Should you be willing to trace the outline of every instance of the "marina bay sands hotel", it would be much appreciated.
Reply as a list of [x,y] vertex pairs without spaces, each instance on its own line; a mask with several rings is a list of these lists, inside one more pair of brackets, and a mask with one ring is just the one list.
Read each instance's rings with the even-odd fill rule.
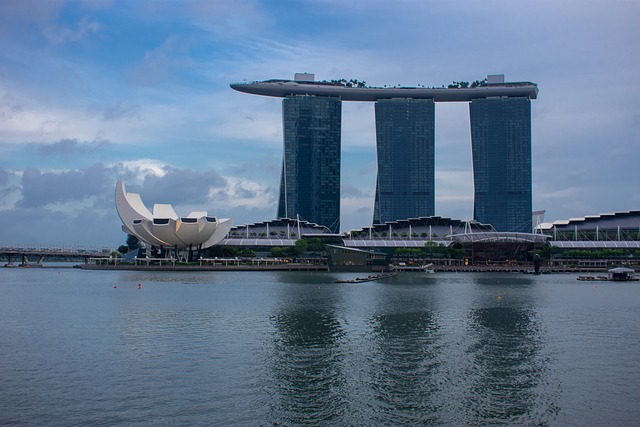
[[538,85],[528,82],[504,82],[504,75],[489,75],[485,81],[472,84],[460,83],[444,88],[406,87],[368,87],[357,81],[318,82],[314,74],[295,74],[294,80],[270,80],[259,82],[231,84],[232,89],[251,94],[283,98],[283,118],[284,152],[278,210],[278,218],[300,218],[326,226],[335,233],[339,232],[340,226],[341,101],[375,102],[375,116],[378,166],[373,219],[373,224],[435,215],[435,102],[469,102],[472,146],[474,190],[473,216],[476,221],[492,225],[498,231],[532,232],[531,123],[530,99],[537,99]]

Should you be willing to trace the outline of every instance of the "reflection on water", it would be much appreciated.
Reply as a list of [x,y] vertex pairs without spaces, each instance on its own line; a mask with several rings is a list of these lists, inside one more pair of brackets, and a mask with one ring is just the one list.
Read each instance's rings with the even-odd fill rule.
[[553,362],[549,352],[545,350],[545,331],[538,313],[533,308],[539,303],[535,283],[529,276],[521,275],[486,276],[479,275],[473,279],[478,286],[474,304],[479,306],[468,311],[468,344],[465,351],[468,358],[465,374],[468,390],[464,397],[466,418],[480,424],[502,422],[509,424],[542,423],[557,412],[557,392],[551,387],[548,366]]
[[274,390],[277,394],[272,404],[271,415],[280,423],[287,425],[300,425],[312,422],[329,423],[336,420],[345,412],[349,397],[344,393],[345,381],[341,367],[344,356],[339,344],[344,337],[344,330],[335,315],[331,297],[325,297],[316,289],[296,285],[283,288],[281,297],[283,301],[278,312],[270,317],[276,330],[273,340],[273,356],[271,360],[274,379]]
[[438,405],[436,397],[440,391],[437,374],[441,360],[438,327],[431,313],[426,311],[377,314],[371,321],[375,343],[375,349],[372,355],[370,368],[371,384],[376,402],[373,420],[382,423],[389,423],[391,414],[398,425],[409,425],[426,423],[431,424],[438,422]]
[[482,424],[500,420],[516,424],[538,419],[542,414],[535,412],[549,409],[541,407],[542,398],[539,394],[541,383],[546,381],[546,366],[548,362],[539,352],[543,344],[541,330],[532,313],[519,307],[498,306],[476,309],[471,312],[471,327],[476,339],[467,347],[467,352],[472,355],[473,364],[466,372],[470,385],[466,408],[470,412],[469,419],[473,419]]

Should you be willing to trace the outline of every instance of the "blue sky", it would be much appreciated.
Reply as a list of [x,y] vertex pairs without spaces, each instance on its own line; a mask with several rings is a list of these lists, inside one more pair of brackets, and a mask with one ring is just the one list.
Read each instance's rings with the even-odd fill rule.
[[[370,85],[446,85],[455,80],[475,81],[489,74],[505,74],[507,81],[531,81],[539,84],[539,99],[532,102],[533,166],[533,207],[546,210],[545,221],[609,212],[640,209],[640,29],[640,2],[613,0],[514,1],[366,0],[233,1],[3,0],[0,4],[0,244],[55,244],[116,247],[126,241],[114,204],[115,181],[124,178],[128,191],[139,192],[146,204],[172,203],[179,215],[202,209],[240,225],[275,218],[282,153],[281,100],[243,94],[229,89],[230,82],[293,77],[294,72],[312,72],[320,80],[354,78]],[[471,218],[473,193],[468,105],[439,103],[436,108],[436,215],[461,219]],[[371,223],[376,166],[373,104],[344,102],[342,149],[342,230],[357,228]]]

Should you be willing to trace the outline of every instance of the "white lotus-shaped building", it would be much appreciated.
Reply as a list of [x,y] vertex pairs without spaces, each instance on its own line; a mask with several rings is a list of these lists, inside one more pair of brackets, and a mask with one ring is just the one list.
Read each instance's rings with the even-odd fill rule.
[[140,195],[136,193],[127,193],[123,180],[118,180],[116,187],[116,208],[123,224],[123,231],[134,236],[149,245],[159,247],[182,249],[199,248],[203,249],[211,246],[219,242],[227,235],[233,224],[231,218],[219,219],[213,216],[208,216],[207,212],[193,212],[185,217],[178,217],[171,205],[167,204],[154,204],[153,213],[149,211],[142,201]]

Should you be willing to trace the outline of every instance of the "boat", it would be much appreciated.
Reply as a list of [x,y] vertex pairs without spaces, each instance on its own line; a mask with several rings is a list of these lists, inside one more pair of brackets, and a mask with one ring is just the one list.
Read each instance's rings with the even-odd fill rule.
[[358,277],[354,279],[339,279],[334,282],[336,283],[361,283],[379,280],[381,279],[393,277],[393,276],[397,275],[397,272],[389,272],[387,273],[383,273],[376,275],[371,275],[364,277]]
[[604,276],[593,276],[590,275],[586,276],[579,276],[578,275],[577,280],[582,281],[607,281],[609,280],[608,277]]
[[619,267],[608,270],[608,276],[593,276],[589,275],[585,276],[578,276],[576,280],[583,281],[637,281],[640,279],[635,276],[635,270],[630,268]]
[[608,281],[638,281],[639,279],[635,277],[635,270],[630,268],[619,267],[608,270]]

